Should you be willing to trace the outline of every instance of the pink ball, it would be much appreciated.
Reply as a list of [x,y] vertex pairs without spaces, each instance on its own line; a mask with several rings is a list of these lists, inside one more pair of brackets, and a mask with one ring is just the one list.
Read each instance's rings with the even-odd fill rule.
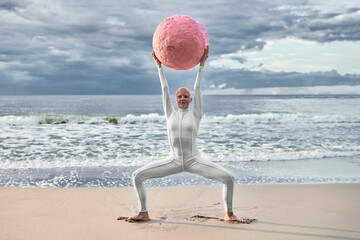
[[209,44],[208,35],[203,25],[186,15],[175,15],[167,18],[159,24],[153,36],[153,49],[158,59],[167,67],[177,70],[186,70],[195,67],[199,62],[204,53],[204,51]]

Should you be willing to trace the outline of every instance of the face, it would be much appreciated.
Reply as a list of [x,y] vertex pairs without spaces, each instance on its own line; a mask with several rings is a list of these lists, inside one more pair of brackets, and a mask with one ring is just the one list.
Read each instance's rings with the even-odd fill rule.
[[176,101],[178,105],[179,108],[183,109],[187,109],[192,100],[190,91],[186,88],[180,88],[176,93]]

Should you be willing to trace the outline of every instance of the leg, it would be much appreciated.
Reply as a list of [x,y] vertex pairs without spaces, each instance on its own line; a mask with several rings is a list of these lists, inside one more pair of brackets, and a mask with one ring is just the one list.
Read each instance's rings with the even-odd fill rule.
[[137,170],[132,174],[134,184],[140,208],[140,212],[147,212],[146,197],[146,191],[143,184],[144,181],[151,178],[159,178],[178,173],[182,171],[181,166],[180,166],[171,160],[163,160],[157,161],[152,163]]
[[232,207],[233,194],[234,190],[234,178],[232,174],[227,170],[219,165],[212,162],[200,159],[194,159],[185,170],[189,172],[200,175],[207,178],[219,181],[223,183],[223,199],[225,207],[225,221],[234,222],[232,221],[239,222],[244,222],[244,220],[234,215]]
[[232,212],[232,204],[234,188],[234,178],[232,174],[227,170],[219,165],[207,160],[199,159],[195,159],[186,169],[186,171],[192,173],[200,175],[204,177],[222,182],[224,184],[223,189],[223,197],[225,209],[228,212]]

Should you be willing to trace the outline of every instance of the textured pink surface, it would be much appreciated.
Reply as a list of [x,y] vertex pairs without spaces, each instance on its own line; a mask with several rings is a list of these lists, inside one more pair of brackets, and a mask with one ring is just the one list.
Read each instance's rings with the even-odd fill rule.
[[158,59],[167,67],[177,70],[186,70],[192,68],[198,64],[203,54],[205,49],[209,44],[208,35],[203,25],[199,23],[190,17],[185,15],[175,15],[165,19],[165,20],[160,23],[155,32],[153,38],[153,48]]

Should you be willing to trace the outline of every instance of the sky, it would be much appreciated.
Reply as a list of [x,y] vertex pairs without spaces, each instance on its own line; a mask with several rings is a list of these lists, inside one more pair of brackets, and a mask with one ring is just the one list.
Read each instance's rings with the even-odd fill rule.
[[[160,22],[170,16],[178,14],[188,15],[204,25],[209,35],[210,55],[206,63],[202,88],[203,94],[360,94],[360,0],[348,0],[344,1],[332,0],[230,0],[226,1],[214,0],[200,1],[186,0],[182,1],[160,0],[133,1],[117,0],[84,0],[80,1],[66,0],[0,0],[0,95],[105,94],[161,94],[160,85],[156,66],[151,56],[153,35]],[[172,95],[182,85],[192,90],[198,67],[184,71],[177,71],[164,67]]]

